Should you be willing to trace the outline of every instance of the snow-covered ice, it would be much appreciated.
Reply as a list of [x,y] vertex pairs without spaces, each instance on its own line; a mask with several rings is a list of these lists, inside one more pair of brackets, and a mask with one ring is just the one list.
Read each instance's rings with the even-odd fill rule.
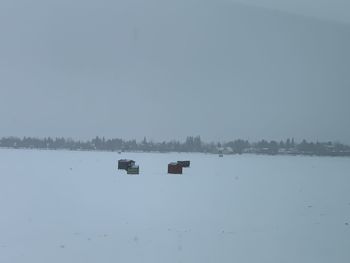
[[[163,262],[238,262],[295,263],[350,262],[350,158],[237,155],[220,158],[216,155],[198,154],[123,153],[21,150],[1,149],[0,154],[0,263],[56,263]],[[140,166],[140,176],[127,175],[125,171],[117,170],[117,160],[123,158],[134,159]],[[191,168],[185,168],[183,175],[167,175],[167,163],[179,160],[191,160]]]

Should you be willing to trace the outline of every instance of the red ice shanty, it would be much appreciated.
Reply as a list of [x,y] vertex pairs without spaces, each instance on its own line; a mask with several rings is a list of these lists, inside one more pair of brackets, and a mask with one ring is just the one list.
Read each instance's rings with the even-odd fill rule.
[[171,174],[182,174],[182,170],[183,166],[181,164],[173,162],[174,163],[169,163],[168,166],[168,173]]

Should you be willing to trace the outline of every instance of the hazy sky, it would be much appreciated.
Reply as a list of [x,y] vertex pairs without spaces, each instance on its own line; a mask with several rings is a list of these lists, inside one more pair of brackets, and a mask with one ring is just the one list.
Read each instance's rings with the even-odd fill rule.
[[[5,0],[0,2],[0,136],[61,136],[77,138],[89,138],[95,136],[134,138],[140,139],[146,136],[155,140],[172,139],[183,139],[187,135],[201,135],[204,140],[226,140],[238,138],[252,139],[280,139],[289,137],[317,140],[337,140],[350,143],[350,22],[348,17],[349,5],[344,1],[283,1],[264,0],[259,1],[247,0],[248,5],[238,4],[231,0],[201,1],[197,0],[157,1],[126,0],[120,1],[104,0],[50,1],[46,0],[16,1]],[[263,8],[250,6],[258,2]]]
[[341,22],[346,23],[350,23],[350,0],[232,0],[230,1],[244,3],[258,6],[280,10],[292,13],[300,14],[306,16],[312,16],[317,17],[323,19],[327,19]]

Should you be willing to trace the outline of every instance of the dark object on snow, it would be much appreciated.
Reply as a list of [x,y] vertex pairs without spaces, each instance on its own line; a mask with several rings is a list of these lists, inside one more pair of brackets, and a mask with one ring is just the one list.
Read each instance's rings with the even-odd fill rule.
[[139,174],[139,166],[137,165],[133,165],[127,169],[127,174]]
[[178,161],[177,163],[183,167],[185,168],[186,167],[190,167],[190,161]]
[[182,174],[182,167],[183,169],[182,165],[181,165],[177,163],[169,163],[168,166],[168,173],[171,174]]
[[134,165],[135,165],[135,161],[126,159],[122,159],[118,161],[118,169],[122,169],[126,170],[130,167]]
[[219,153],[219,157],[223,157],[223,152],[221,150],[217,153]]

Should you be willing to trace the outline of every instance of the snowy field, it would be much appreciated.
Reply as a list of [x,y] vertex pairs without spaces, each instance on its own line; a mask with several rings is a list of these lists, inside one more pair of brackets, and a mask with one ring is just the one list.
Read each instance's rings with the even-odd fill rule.
[[[23,150],[12,150],[0,149],[0,263],[61,263],[172,262],[220,263],[224,262],[309,263],[346,263],[350,262],[350,158],[344,158],[241,155],[219,158],[215,155],[196,154],[118,153]],[[131,176],[117,169],[117,161],[121,158],[132,158],[140,165],[140,176]],[[191,168],[185,169],[183,176],[167,175],[167,162],[191,159]]]

